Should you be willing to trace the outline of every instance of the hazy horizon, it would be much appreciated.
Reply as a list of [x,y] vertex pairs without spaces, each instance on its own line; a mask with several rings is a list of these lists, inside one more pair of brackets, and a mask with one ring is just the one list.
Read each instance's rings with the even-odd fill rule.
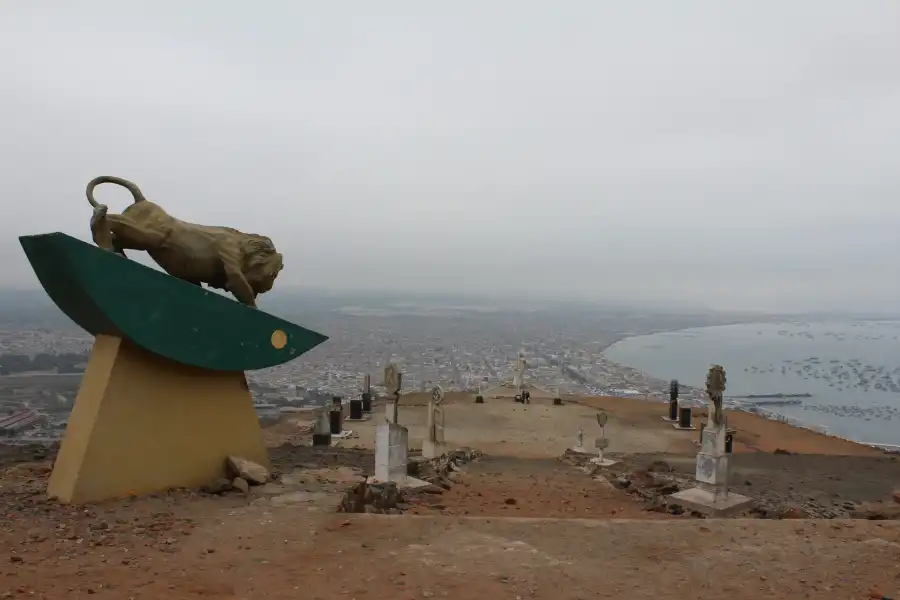
[[[581,300],[672,302],[726,310],[887,312],[900,305],[900,235],[900,4],[889,0],[756,2],[688,0],[682,2],[608,3],[570,0],[556,9],[537,1],[478,3],[263,2],[121,3],[87,0],[76,4],[4,3],[0,9],[0,105],[4,118],[0,190],[7,216],[0,224],[0,257],[4,258],[6,288],[35,289],[39,287],[15,237],[58,230],[89,241],[85,183],[101,173],[129,178],[177,218],[270,235],[286,257],[276,288],[483,293]],[[97,197],[117,213],[131,201],[125,190],[103,185]]]

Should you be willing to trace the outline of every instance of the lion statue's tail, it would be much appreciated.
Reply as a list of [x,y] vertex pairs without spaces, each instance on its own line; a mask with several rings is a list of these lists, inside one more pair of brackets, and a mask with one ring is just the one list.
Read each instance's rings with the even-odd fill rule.
[[146,201],[146,199],[137,185],[132,182],[122,178],[113,176],[99,176],[90,181],[87,185],[86,190],[86,195],[89,202],[95,209],[99,204],[95,199],[93,193],[95,187],[100,184],[105,183],[113,183],[124,187],[129,190],[133,197],[134,203]]

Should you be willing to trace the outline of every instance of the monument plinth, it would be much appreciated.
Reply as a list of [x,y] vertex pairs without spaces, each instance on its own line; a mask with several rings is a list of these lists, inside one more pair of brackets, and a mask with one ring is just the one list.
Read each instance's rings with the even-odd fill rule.
[[76,503],[149,493],[173,487],[199,487],[224,475],[226,458],[235,454],[268,467],[269,461],[244,371],[276,366],[294,359],[325,341],[327,337],[213,292],[60,233],[20,237],[21,244],[44,289],[57,306],[76,323],[96,338],[48,486],[48,494],[62,501]]

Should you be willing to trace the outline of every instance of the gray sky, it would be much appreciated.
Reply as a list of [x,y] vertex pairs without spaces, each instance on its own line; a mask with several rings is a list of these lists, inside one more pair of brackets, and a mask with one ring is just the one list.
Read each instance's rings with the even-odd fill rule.
[[[3,2],[0,8],[0,193],[6,217],[0,224],[0,255],[7,256],[6,281],[20,288],[37,285],[14,236],[58,230],[89,240],[85,183],[97,174],[123,175],[180,219],[268,234],[285,255],[286,266],[277,285],[374,288],[445,290],[533,291],[577,298],[669,298],[726,308],[789,309],[899,309],[900,299],[900,3],[895,0],[493,1],[160,1]],[[127,194],[105,185],[97,195],[117,212],[128,204]]]

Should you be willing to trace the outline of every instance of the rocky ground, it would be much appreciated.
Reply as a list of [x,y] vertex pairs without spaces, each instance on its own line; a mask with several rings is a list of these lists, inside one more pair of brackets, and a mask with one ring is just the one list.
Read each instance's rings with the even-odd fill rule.
[[[308,425],[294,419],[266,431],[274,470],[270,481],[242,491],[230,485],[213,491],[174,490],[149,497],[74,507],[47,500],[44,492],[55,448],[0,446],[0,598],[296,598],[496,598],[664,598],[675,600],[702,598],[864,598],[872,585],[896,595],[900,587],[900,522],[845,519],[893,518],[900,506],[889,500],[900,479],[900,462],[891,456],[810,435],[768,437],[765,423],[745,422],[732,477],[737,491],[760,500],[752,519],[704,520],[671,507],[664,496],[689,483],[696,449],[690,436],[661,422],[653,406],[609,402],[611,448],[623,462],[607,470],[585,468],[584,459],[565,452],[575,428],[589,425],[597,408],[581,405],[563,407],[490,405],[469,406],[463,400],[447,407],[449,441],[488,439],[491,453],[463,449],[436,461],[412,460],[412,474],[432,484],[415,492],[364,483],[375,467],[370,440],[374,422],[353,424],[359,436],[325,449],[308,447]],[[408,419],[415,447],[422,408],[406,405],[400,419]],[[837,455],[792,454],[810,448]]]
[[[755,504],[748,516],[762,518],[811,518],[822,519],[845,518],[900,519],[900,505],[892,500],[892,491],[900,485],[900,457],[828,456],[755,453],[733,454],[730,490],[754,499]],[[567,452],[563,460],[571,465],[586,467],[591,475],[626,491],[651,510],[681,513],[680,507],[668,501],[667,496],[682,489],[693,487],[694,457],[662,454],[617,455],[618,464],[602,469],[586,465],[588,457]]]

